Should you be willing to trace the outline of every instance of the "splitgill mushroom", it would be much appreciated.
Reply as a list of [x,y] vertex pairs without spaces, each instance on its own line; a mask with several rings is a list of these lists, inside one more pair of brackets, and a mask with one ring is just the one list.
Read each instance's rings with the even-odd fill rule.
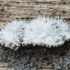
[[24,21],[12,21],[10,24],[10,22],[3,27],[0,32],[0,42],[2,46],[8,47],[15,50],[15,49],[17,50],[20,46],[21,43],[22,45],[23,46],[32,44],[33,46],[38,45],[49,47],[49,48],[53,46],[53,47],[62,46],[60,45],[64,44],[64,42],[69,40],[70,38],[70,29],[69,24],[62,19],[59,19],[59,17],[57,18],[40,17],[36,18],[38,19],[34,19],[28,23],[27,23]]
[[6,26],[3,27],[0,32],[0,44],[3,46],[13,49],[17,50],[20,46],[21,41],[20,41],[22,38],[23,33],[24,35],[24,30],[26,23],[25,21],[19,21],[15,20],[15,21],[10,22],[12,23],[8,22],[6,25]]
[[70,39],[70,33],[69,28],[70,30],[69,25],[69,24],[61,19],[58,18],[60,17],[56,18],[49,18],[45,17],[47,18],[43,17],[39,17],[36,19],[34,19],[27,24],[26,26],[24,36],[26,37],[23,37],[23,41],[22,44],[25,45],[29,44],[33,44],[33,46],[37,45],[41,45],[44,46],[45,45],[47,47],[51,47],[54,46],[52,47],[62,46],[60,45],[64,44],[65,41]]

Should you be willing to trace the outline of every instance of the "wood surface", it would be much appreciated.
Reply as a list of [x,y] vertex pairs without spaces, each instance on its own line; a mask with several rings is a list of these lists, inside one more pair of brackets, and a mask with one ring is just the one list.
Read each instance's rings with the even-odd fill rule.
[[[34,18],[39,17],[37,16],[42,16],[51,17],[60,16],[60,18],[62,18],[68,22],[70,25],[70,0],[0,0],[0,28],[2,28],[8,21],[12,21],[17,19],[18,20],[24,20],[29,21],[33,19]],[[0,62],[0,70],[15,70],[12,68],[8,68],[8,64],[4,62]],[[40,69],[38,70],[53,70],[51,67],[50,68]],[[58,61],[59,55],[57,58],[55,55],[53,59],[56,61]],[[56,63],[55,61],[54,63]],[[32,70],[34,70],[33,68]]]
[[70,0],[0,0],[0,27],[1,27],[9,21],[12,21],[17,19],[18,20],[25,20],[30,21],[32,19],[37,17],[41,15],[42,16],[47,16],[51,17],[60,16],[60,18],[62,18],[69,22],[70,24]]

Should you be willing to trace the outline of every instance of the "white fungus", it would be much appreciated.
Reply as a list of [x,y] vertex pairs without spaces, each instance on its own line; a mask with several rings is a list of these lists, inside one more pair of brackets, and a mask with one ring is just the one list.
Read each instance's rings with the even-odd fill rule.
[[23,36],[23,41],[24,39],[23,44],[27,45],[28,44],[33,44],[33,46],[38,45],[46,45],[46,47],[49,46],[49,47],[54,46],[54,47],[60,45],[61,45],[66,41],[64,40],[69,40],[70,38],[70,33],[69,29],[70,29],[68,24],[66,23],[68,22],[66,22],[61,19],[58,18],[60,17],[56,18],[49,18],[45,17],[47,18],[43,17],[38,17],[37,19],[33,19],[32,21],[28,23],[25,29],[24,37],[25,36],[24,38]]
[[[0,32],[0,41],[1,45],[4,45],[6,47],[10,47],[12,49],[16,46],[20,46],[20,39],[22,39],[22,35],[24,32],[24,30],[26,22],[24,21],[19,21],[15,20],[15,21],[10,22],[12,23],[9,22],[6,24],[7,25],[3,27]],[[20,47],[15,47],[18,48]]]
[[[50,47],[54,46],[53,47],[59,46],[63,44],[64,44],[65,41],[70,39],[70,28],[68,23],[61,19],[60,20],[58,16],[58,18],[53,18],[43,17],[39,17],[36,19],[34,19],[28,23],[27,23],[24,21],[15,21],[17,20],[7,23],[7,25],[2,28],[0,32],[0,41],[1,45],[4,45],[5,47],[9,47],[13,49],[15,46],[21,46],[19,45],[22,44],[24,46],[29,44],[33,44],[33,46],[38,45],[42,45],[42,46],[46,45],[47,48],[49,46]],[[16,47],[18,48],[20,47]]]

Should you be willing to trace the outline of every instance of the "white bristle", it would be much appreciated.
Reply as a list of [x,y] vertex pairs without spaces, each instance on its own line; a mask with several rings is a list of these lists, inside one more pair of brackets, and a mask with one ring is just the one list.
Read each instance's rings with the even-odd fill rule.
[[[23,28],[25,27],[26,22],[24,21],[20,21],[14,20],[16,21],[9,22],[1,29],[0,34],[0,41],[1,45],[5,44],[5,47],[13,48],[15,46],[13,45],[20,46],[20,40],[22,37],[24,32]],[[12,45],[14,46],[11,46]]]
[[39,17],[36,19],[34,19],[28,23],[27,23],[24,21],[12,21],[12,22],[7,24],[7,25],[2,28],[4,29],[1,29],[0,34],[0,41],[1,45],[5,45],[5,47],[14,48],[16,46],[20,46],[20,42],[24,47],[26,45],[33,44],[33,46],[39,45],[40,46],[44,46],[45,44],[47,48],[49,46],[50,49],[53,45],[53,47],[60,46],[67,40],[67,41],[70,40],[70,29],[69,24],[66,23],[68,22],[66,22],[61,19],[60,20],[58,16],[58,18],[53,18],[43,17]]
[[28,23],[25,29],[24,37],[25,36],[24,38],[23,36],[23,41],[24,39],[23,43],[24,42],[28,41],[29,44],[33,43],[37,43],[35,44],[40,45],[40,41],[42,44],[48,45],[50,47],[55,46],[53,47],[60,45],[61,45],[66,41],[64,40],[69,40],[70,38],[70,34],[69,29],[70,29],[68,24],[66,23],[68,22],[66,22],[61,19],[58,18],[60,17],[56,18],[49,18],[45,17],[47,18],[43,17],[38,17],[37,19],[33,19],[32,21]]

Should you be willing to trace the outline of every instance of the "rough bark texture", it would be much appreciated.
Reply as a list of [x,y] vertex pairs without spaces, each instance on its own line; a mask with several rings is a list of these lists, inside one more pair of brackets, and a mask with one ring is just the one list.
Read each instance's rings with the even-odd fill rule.
[[[1,66],[0,68],[2,68],[4,70],[7,68],[7,70],[8,70],[10,66],[15,68],[15,70],[17,70],[21,69],[19,70],[24,70],[22,69],[27,70],[54,70],[54,66],[59,63],[60,58],[62,58],[67,54],[69,50],[69,45],[70,45],[67,41],[63,46],[59,47],[55,47],[54,49],[54,47],[50,48],[46,48],[44,45],[44,47],[38,46],[40,47],[36,46],[34,47],[30,45],[30,46],[22,48],[22,46],[19,50],[15,51],[14,51],[10,49],[2,47],[1,50],[2,48],[0,55],[1,59],[0,57],[1,62],[0,63],[2,63],[3,65],[2,60],[5,61],[4,63],[6,62],[11,63],[5,66]],[[10,70],[14,70],[14,69],[11,68]]]
[[54,17],[55,16],[59,16],[64,19],[69,21],[70,17],[70,0],[0,0],[0,25],[4,25],[7,21],[11,21],[16,19],[21,20],[29,20],[41,15],[44,16]]
[[[36,18],[36,17],[41,15],[42,16],[47,16],[52,17],[59,16],[64,19],[70,23],[70,0],[0,0],[0,28],[4,25],[5,25],[7,21],[11,21],[16,19],[19,20],[25,20],[29,21],[34,18]],[[7,63],[3,62],[0,62],[0,70],[15,70],[13,68],[9,68]],[[39,65],[37,62],[38,65],[43,67],[45,67],[37,70],[53,70],[52,66],[51,68],[52,65],[48,65],[50,66],[48,67],[47,68],[42,65],[48,66],[44,63],[40,63],[39,61]],[[53,63],[54,65],[57,61],[58,63],[58,61],[60,57],[58,53],[55,57],[54,54],[52,54],[54,62]],[[48,57],[50,58],[50,53]],[[36,70],[34,68],[31,70]],[[65,51],[64,48],[63,51]],[[40,51],[39,49],[38,51]]]
[[38,47],[38,46],[32,48],[32,46],[26,48],[24,47],[25,48],[20,48],[19,50],[14,52],[14,51],[7,48],[3,48],[2,51],[2,56],[1,56],[3,61],[9,62],[10,63],[8,67],[10,66],[15,68],[15,70],[54,70],[54,65],[56,65],[60,59],[60,58],[64,57],[67,53],[69,48],[68,49],[68,45],[67,44],[64,48],[64,46],[56,48],[50,48],[40,47],[42,46]]

